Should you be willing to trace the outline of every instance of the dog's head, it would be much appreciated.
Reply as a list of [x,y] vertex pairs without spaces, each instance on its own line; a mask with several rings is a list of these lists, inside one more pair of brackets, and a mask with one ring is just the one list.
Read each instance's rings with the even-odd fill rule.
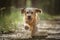
[[41,14],[41,10],[37,8],[22,8],[21,11],[22,14],[24,14],[26,19],[30,20],[34,18],[39,11]]

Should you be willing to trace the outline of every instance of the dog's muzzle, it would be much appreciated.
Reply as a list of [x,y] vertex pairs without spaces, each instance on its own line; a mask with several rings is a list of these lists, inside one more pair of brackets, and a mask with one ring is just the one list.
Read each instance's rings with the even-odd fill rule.
[[31,16],[28,16],[29,21],[31,18]]

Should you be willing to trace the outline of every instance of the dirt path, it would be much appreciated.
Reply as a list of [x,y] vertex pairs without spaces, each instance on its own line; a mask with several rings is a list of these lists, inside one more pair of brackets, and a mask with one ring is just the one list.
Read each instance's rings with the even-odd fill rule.
[[43,20],[45,21],[41,21],[40,24],[37,25],[38,30],[37,31],[32,38],[30,30],[25,30],[23,26],[18,28],[18,31],[17,29],[15,33],[7,34],[0,34],[0,40],[50,40],[54,39],[55,40],[60,39],[60,21],[53,21],[49,20],[51,21]]

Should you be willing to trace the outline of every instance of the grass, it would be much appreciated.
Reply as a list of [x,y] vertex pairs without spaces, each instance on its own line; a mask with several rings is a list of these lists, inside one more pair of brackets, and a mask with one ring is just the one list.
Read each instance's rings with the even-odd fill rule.
[[50,15],[47,13],[43,12],[42,14],[38,14],[41,20],[50,20],[54,18],[54,17]]

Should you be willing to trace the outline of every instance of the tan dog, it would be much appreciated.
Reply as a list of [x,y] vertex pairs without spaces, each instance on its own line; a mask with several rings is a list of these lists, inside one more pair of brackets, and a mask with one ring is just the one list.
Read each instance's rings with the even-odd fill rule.
[[33,33],[37,23],[38,18],[37,20],[37,13],[40,12],[41,14],[41,10],[37,8],[22,8],[21,11],[22,14],[24,14],[24,23],[29,25],[31,27],[29,27],[31,31],[31,33]]

